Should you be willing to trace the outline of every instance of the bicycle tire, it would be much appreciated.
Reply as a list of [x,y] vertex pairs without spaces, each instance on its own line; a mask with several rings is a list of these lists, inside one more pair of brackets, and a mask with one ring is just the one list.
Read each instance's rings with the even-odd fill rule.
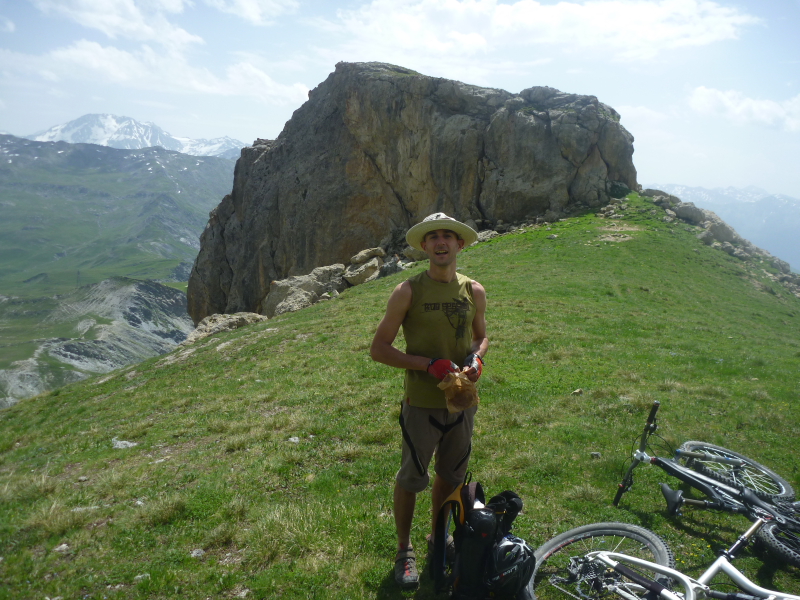
[[785,563],[796,567],[800,567],[800,535],[796,532],[790,530],[774,521],[770,521],[763,526],[759,531],[757,535],[757,541],[761,544],[774,556]]
[[794,489],[784,478],[765,466],[743,455],[720,446],[699,441],[687,441],[682,444],[679,450],[684,451],[702,452],[739,459],[746,463],[741,469],[720,463],[689,458],[685,462],[686,466],[716,480],[741,490],[747,487],[763,500],[772,501],[792,501],[795,497]]
[[[577,597],[587,600],[599,599],[604,593],[604,588],[597,584],[601,577],[606,583],[610,580],[618,584],[623,581],[620,575],[608,569],[587,563],[575,569],[582,556],[593,550],[612,550],[647,560],[674,569],[675,563],[674,555],[664,540],[656,534],[644,528],[624,523],[607,522],[588,525],[573,529],[554,537],[536,550],[536,567],[527,588],[528,596],[540,600],[552,600],[556,598]],[[662,576],[656,579],[663,585],[668,585],[670,580]],[[572,561],[573,573],[567,570]],[[647,592],[641,591],[642,598]]]

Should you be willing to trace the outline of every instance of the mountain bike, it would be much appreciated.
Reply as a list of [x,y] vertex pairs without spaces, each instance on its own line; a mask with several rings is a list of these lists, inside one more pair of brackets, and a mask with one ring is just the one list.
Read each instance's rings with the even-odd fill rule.
[[[697,441],[686,441],[675,452],[675,459],[671,462],[678,464],[677,460],[683,460],[686,467],[717,481],[740,490],[749,488],[761,499],[773,501],[793,501],[795,496],[793,488],[786,480],[770,469],[749,458],[731,450],[715,445]],[[633,483],[633,471],[641,463],[650,462],[663,468],[662,458],[648,456],[647,451],[650,438],[657,430],[657,413],[660,406],[660,401],[654,401],[642,434],[638,438],[638,449],[634,450],[632,463],[625,474],[612,504],[617,506],[623,494],[629,490]]]
[[786,480],[767,467],[738,453],[716,445],[695,441],[685,442],[674,454],[674,459],[648,455],[650,440],[657,430],[657,413],[661,403],[654,401],[645,426],[632,455],[632,461],[619,485],[613,504],[617,507],[623,495],[633,486],[633,472],[640,464],[647,463],[658,467],[690,487],[703,493],[707,497],[701,500],[684,497],[683,490],[673,490],[666,484],[660,484],[666,501],[668,515],[680,515],[684,506],[742,514],[752,521],[762,518],[765,522],[757,531],[758,538],[771,553],[788,564],[800,566],[800,503],[794,501],[794,490]]
[[[707,598],[722,600],[800,600],[800,596],[783,593],[758,586],[732,565],[733,558],[768,522],[758,517],[755,522],[729,549],[724,552],[696,579],[676,570],[674,554],[663,539],[647,529],[624,523],[599,523],[576,528],[553,538],[536,550],[536,566],[528,588],[528,594],[539,600],[548,600],[568,598],[583,600],[599,600],[613,594],[627,600],[693,600]],[[708,587],[718,573],[724,573],[743,593],[722,592]]]

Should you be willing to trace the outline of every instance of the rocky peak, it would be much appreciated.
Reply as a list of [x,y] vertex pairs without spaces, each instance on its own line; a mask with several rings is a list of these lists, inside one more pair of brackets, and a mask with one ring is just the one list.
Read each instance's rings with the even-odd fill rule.
[[432,212],[444,212],[483,230],[538,217],[552,221],[575,210],[608,204],[610,189],[637,189],[636,172],[632,162],[633,138],[619,123],[619,114],[593,97],[566,94],[549,87],[532,87],[517,94],[423,75],[402,67],[380,63],[338,63],[335,72],[309,94],[309,100],[296,111],[276,141],[260,140],[243,151],[236,168],[232,190],[211,214],[189,284],[189,312],[196,323],[209,314],[248,311],[263,314],[272,281],[311,272],[315,267],[346,262],[363,248],[381,247],[389,254],[402,250],[405,230]]
[[74,144],[85,143],[101,145],[121,149],[141,149],[159,146],[167,150],[171,150],[197,156],[217,156],[230,159],[238,158],[242,143],[237,140],[227,137],[211,139],[193,139],[173,136],[154,123],[138,121],[129,117],[106,114],[88,114],[69,122],[52,127],[45,131],[27,136],[31,140],[43,142],[63,141]]

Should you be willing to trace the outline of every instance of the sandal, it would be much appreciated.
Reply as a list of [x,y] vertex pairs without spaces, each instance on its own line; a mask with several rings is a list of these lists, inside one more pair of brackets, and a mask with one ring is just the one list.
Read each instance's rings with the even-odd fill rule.
[[394,571],[395,579],[399,587],[403,589],[412,589],[417,587],[419,583],[419,577],[416,565],[416,555],[412,547],[407,549],[398,551],[396,555]]

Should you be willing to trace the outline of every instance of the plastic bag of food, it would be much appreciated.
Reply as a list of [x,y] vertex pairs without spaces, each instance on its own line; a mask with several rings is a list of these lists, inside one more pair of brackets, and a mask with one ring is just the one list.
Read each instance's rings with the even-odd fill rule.
[[450,413],[454,413],[462,411],[479,403],[479,398],[475,383],[470,380],[464,372],[448,373],[442,381],[437,386],[444,391],[447,404],[447,408]]

